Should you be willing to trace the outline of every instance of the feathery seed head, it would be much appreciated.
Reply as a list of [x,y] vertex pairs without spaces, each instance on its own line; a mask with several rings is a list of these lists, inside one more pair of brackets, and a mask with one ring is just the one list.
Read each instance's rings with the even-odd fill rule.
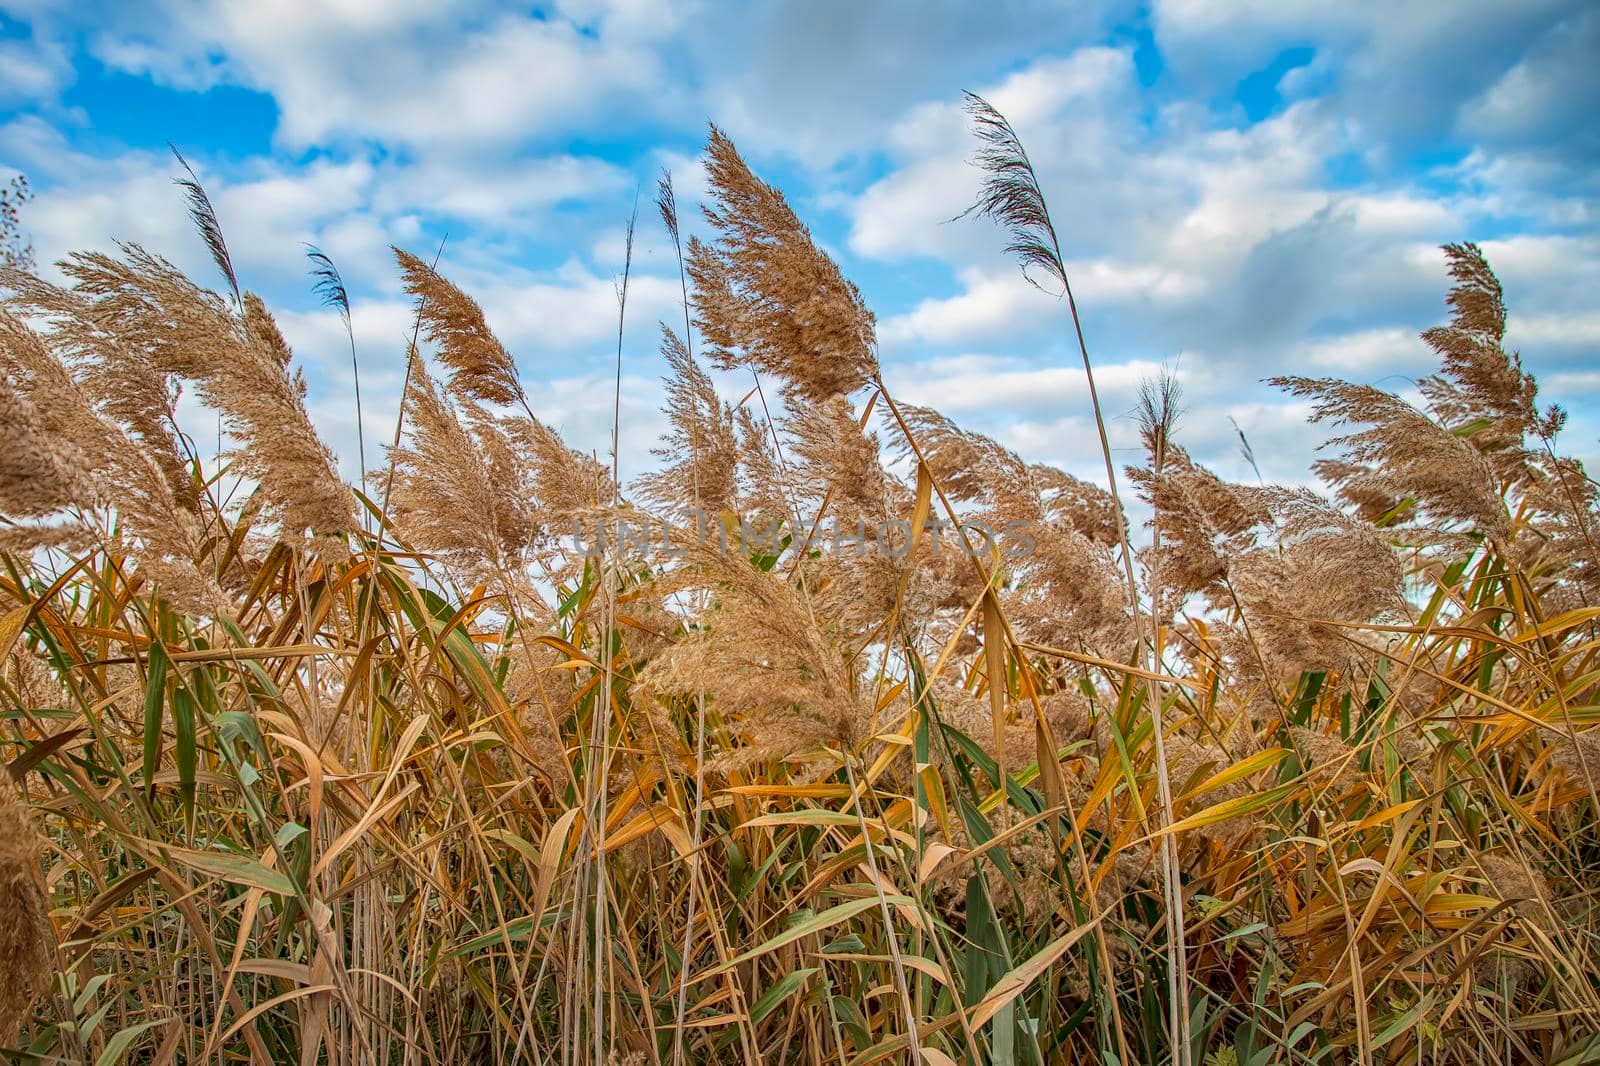
[[857,390],[877,378],[874,319],[856,287],[843,277],[836,263],[820,250],[780,192],[754,175],[727,136],[712,126],[707,149],[707,168],[715,203],[704,210],[717,238],[712,246],[691,238],[687,263],[700,332],[712,346],[711,357],[723,367],[741,365],[778,377],[785,392],[812,403]]
[[0,773],[0,975],[0,1045],[12,1046],[35,998],[49,981],[52,932],[38,866],[39,838],[8,774]]
[[436,358],[451,371],[447,388],[453,396],[507,407],[523,402],[523,394],[513,357],[489,328],[479,304],[421,259],[396,247],[393,251],[402,269],[406,291],[418,300],[418,312],[429,340],[437,345]]
[[1068,288],[1057,237],[1037,176],[1018,135],[1004,116],[979,95],[965,93],[967,110],[981,146],[973,161],[988,174],[975,204],[965,212],[990,218],[1008,230],[1011,242],[1006,250],[1017,257],[1029,282],[1038,285],[1030,269],[1039,269],[1063,292]]

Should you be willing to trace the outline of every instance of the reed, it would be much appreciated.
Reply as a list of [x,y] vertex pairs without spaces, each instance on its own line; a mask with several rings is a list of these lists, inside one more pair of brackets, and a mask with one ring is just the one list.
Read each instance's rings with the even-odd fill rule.
[[[482,309],[431,261],[395,253],[418,317],[395,444],[354,493],[311,425],[294,359],[263,301],[237,283],[215,213],[192,172],[183,184],[228,284],[218,296],[138,246],[71,257],[61,286],[9,265],[0,276],[0,760],[0,1044],[33,1061],[1020,1063],[1590,1062],[1600,1053],[1594,880],[1599,870],[1600,488],[1557,446],[1562,419],[1504,343],[1504,294],[1479,248],[1449,245],[1448,321],[1421,334],[1440,359],[1418,405],[1358,382],[1283,378],[1333,436],[1316,471],[1330,492],[1227,481],[1192,458],[1171,383],[1152,382],[1143,410],[1144,456],[1097,484],[1033,462],[933,410],[898,402],[879,372],[872,311],[789,205],[713,128],[704,234],[694,238],[665,179],[657,212],[681,255],[685,321],[662,329],[669,431],[653,472],[579,453],[551,428]],[[1077,319],[1044,193],[1004,117],[974,100],[991,182],[980,205]],[[174,414],[179,389],[196,393],[228,432],[220,471],[202,460]],[[351,299],[323,256],[316,290],[347,316]],[[741,373],[749,395],[728,403],[707,367]],[[1129,527],[1122,490],[1150,506],[1149,530]]]

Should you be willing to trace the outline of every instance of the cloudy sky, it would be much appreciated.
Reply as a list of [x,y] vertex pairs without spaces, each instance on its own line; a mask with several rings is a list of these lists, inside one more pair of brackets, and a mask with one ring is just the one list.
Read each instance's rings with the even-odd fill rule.
[[26,172],[38,195],[23,217],[42,262],[116,240],[139,242],[220,285],[184,214],[168,140],[189,157],[214,199],[243,284],[266,295],[310,376],[315,416],[352,470],[356,435],[342,328],[310,295],[303,244],[316,243],[337,261],[352,291],[371,451],[392,432],[410,315],[387,246],[431,254],[447,236],[440,269],[477,297],[523,367],[539,412],[582,448],[607,449],[623,225],[643,189],[623,373],[624,465],[639,468],[660,425],[655,321],[681,315],[669,245],[646,201],[662,166],[675,173],[681,204],[700,200],[698,156],[709,120],[725,128],[757,170],[779,185],[875,307],[889,386],[902,398],[930,404],[1038,459],[1092,475],[1099,461],[1062,306],[1025,283],[992,226],[956,217],[978,187],[960,92],[979,91],[1011,117],[1037,163],[1058,224],[1117,443],[1129,445],[1135,388],[1165,365],[1185,386],[1184,443],[1230,476],[1248,476],[1232,425],[1244,429],[1267,478],[1302,479],[1318,435],[1260,379],[1281,372],[1338,375],[1403,391],[1432,364],[1415,333],[1441,319],[1446,286],[1440,242],[1480,241],[1507,287],[1514,345],[1572,417],[1565,447],[1595,464],[1600,448],[1600,130],[1600,6],[1581,1],[1197,0],[865,4],[842,0],[747,5],[596,0],[513,6],[421,0],[0,1],[0,174]]

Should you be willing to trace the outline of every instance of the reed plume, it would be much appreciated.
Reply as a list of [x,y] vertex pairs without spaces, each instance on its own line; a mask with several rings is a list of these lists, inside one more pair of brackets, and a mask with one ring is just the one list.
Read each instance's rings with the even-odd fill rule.
[[976,202],[961,215],[986,216],[1005,228],[1011,239],[1005,250],[1019,261],[1029,282],[1038,285],[1029,268],[1040,270],[1059,287],[1059,295],[1070,289],[1061,254],[1059,239],[1035,170],[1022,143],[1009,121],[984,98],[969,92],[964,97],[974,133],[981,146],[972,161],[987,174]]
[[1591,729],[1577,734],[1574,738],[1563,737],[1554,746],[1555,750],[1549,761],[1549,767],[1567,778],[1569,782],[1583,787],[1600,788],[1600,730]]
[[32,1000],[48,987],[51,969],[53,934],[39,868],[40,839],[9,775],[0,774],[0,971],[6,976],[0,984],[0,1046],[14,1046],[21,1024],[27,1019]]
[[1369,524],[1339,510],[1307,490],[1270,488],[1256,491],[1258,499],[1277,525],[1273,541],[1250,548],[1231,560],[1226,578],[1229,600],[1244,613],[1267,660],[1287,679],[1308,671],[1349,669],[1361,646],[1344,630],[1325,623],[1363,623],[1404,616],[1403,567],[1389,543]]
[[964,430],[932,408],[901,405],[901,410],[925,456],[952,497],[969,505],[963,512],[983,550],[999,550],[1011,574],[1011,590],[1003,596],[1009,617],[1031,638],[1045,644],[1091,648],[1102,655],[1121,656],[1132,646],[1132,622],[1128,615],[1127,592],[1113,552],[1118,544],[1119,514],[1107,491],[1045,465],[1030,464],[988,437]]
[[410,430],[407,440],[390,454],[396,478],[392,498],[393,516],[406,539],[419,549],[435,554],[471,583],[498,575],[520,564],[522,554],[532,546],[538,530],[525,460],[489,414],[473,406],[461,418],[424,368],[416,366],[412,373],[405,414]]
[[7,549],[25,551],[44,546],[82,550],[89,544],[99,544],[118,553],[135,546],[141,571],[172,601],[195,612],[209,612],[224,600],[213,574],[200,565],[205,556],[202,527],[191,506],[175,493],[168,474],[131,435],[98,410],[93,400],[41,337],[13,314],[0,309],[0,361],[10,387],[21,401],[16,409],[22,421],[12,429],[58,452],[74,471],[78,495],[71,502],[77,514],[70,523],[16,525],[5,531]]
[[188,177],[173,180],[183,190],[189,206],[190,217],[212,257],[219,271],[228,283],[233,294],[236,308],[243,305],[240,287],[219,219],[209,197],[190,164],[176,147],[169,142],[169,148]]
[[44,431],[31,404],[16,391],[8,380],[0,379],[0,513],[14,519],[45,519],[91,497],[92,491],[82,474],[79,459],[63,442]]
[[638,684],[647,692],[702,690],[727,717],[741,742],[714,761],[711,768],[723,772],[781,756],[801,758],[825,745],[852,751],[865,737],[873,716],[848,665],[852,649],[840,647],[819,627],[795,587],[776,574],[756,568],[740,555],[722,552],[713,544],[693,548],[694,582],[712,595],[712,605],[701,625],[663,653],[639,675]]
[[[990,218],[1007,229],[1012,240],[1007,249],[1018,258],[1025,278],[1037,285],[1028,268],[1041,268],[1060,284],[1077,340],[1100,444],[1118,535],[1136,662],[1145,663],[1147,654],[1133,553],[1129,543],[1113,459],[1085,338],[1052,218],[1031,160],[1009,121],[983,98],[967,92],[967,110],[981,145],[975,163],[987,173],[976,203],[968,210]],[[1188,988],[1183,897],[1180,889],[1176,840],[1168,835],[1161,844],[1169,959],[1169,1033],[1179,1066],[1189,1066],[1192,1054],[1189,1037]],[[1172,805],[1169,770],[1165,755],[1161,700],[1152,680],[1147,679],[1147,707],[1153,723],[1161,823],[1170,825]],[[1154,652],[1159,657],[1160,633],[1155,633]]]
[[499,423],[516,448],[522,462],[526,464],[533,497],[545,518],[544,529],[547,533],[567,527],[576,516],[602,508],[610,508],[620,493],[606,465],[593,457],[570,447],[554,429],[534,418],[513,416]]
[[308,244],[307,255],[312,264],[313,290],[324,306],[333,308],[339,316],[349,340],[355,405],[360,485],[366,491],[366,474],[365,439],[359,368],[352,323],[349,295],[341,275],[332,260],[321,250]]
[[1330,379],[1276,377],[1270,381],[1295,396],[1312,400],[1312,421],[1367,427],[1332,439],[1322,446],[1339,452],[1337,464],[1319,463],[1314,469],[1339,490],[1341,498],[1354,505],[1376,496],[1411,501],[1431,520],[1459,524],[1505,543],[1510,536],[1510,520],[1499,492],[1494,468],[1476,448],[1397,396],[1375,387]]
[[334,456],[316,434],[305,405],[305,383],[297,371],[291,372],[292,354],[260,297],[244,293],[239,316],[232,315],[221,298],[196,286],[167,261],[132,245],[123,247],[123,259],[88,253],[75,254],[62,265],[76,291],[88,298],[82,312],[95,325],[108,330],[119,343],[141,354],[154,370],[192,382],[200,399],[219,413],[237,446],[228,453],[234,474],[254,482],[263,500],[263,515],[279,524],[289,537],[317,537],[325,548],[336,549],[343,535],[355,529],[353,497],[338,475]]
[[428,339],[437,346],[435,356],[449,371],[447,389],[454,397],[503,406],[526,405],[513,357],[490,329],[477,302],[457,288],[423,260],[396,247],[393,251],[401,268],[406,291],[418,301],[418,312]]
[[55,358],[63,364],[100,411],[121,426],[161,469],[176,497],[189,509],[198,509],[198,491],[188,466],[194,457],[190,445],[179,430],[176,411],[180,383],[153,363],[142,345],[124,344],[109,321],[120,314],[114,306],[97,306],[93,294],[53,285],[20,271],[4,274],[3,285],[12,291],[8,304],[31,322]]
[[1538,411],[1536,380],[1523,370],[1519,356],[1502,348],[1507,317],[1502,287],[1477,244],[1463,243],[1443,246],[1450,274],[1456,283],[1446,298],[1452,312],[1450,323],[1423,331],[1422,339],[1440,358],[1440,372],[1425,378],[1419,383],[1434,415],[1450,428],[1464,431],[1479,449],[1506,474],[1514,474],[1514,465],[1521,459],[1524,436],[1554,437],[1565,419],[1559,407]]
[[879,462],[880,446],[876,435],[865,429],[855,408],[844,396],[836,394],[828,399],[796,408],[785,416],[783,424],[789,435],[796,468],[794,479],[795,490],[819,508],[827,496],[829,516],[846,526],[853,526],[859,521],[875,524],[887,517],[886,496],[889,478]]
[[1255,543],[1254,533],[1272,520],[1260,497],[1239,486],[1231,485],[1194,461],[1180,445],[1167,445],[1162,468],[1133,468],[1128,472],[1145,500],[1151,505],[1162,532],[1162,543],[1153,561],[1159,568],[1166,594],[1179,598],[1217,588],[1228,571],[1231,557]]
[[734,410],[719,399],[709,376],[697,365],[685,341],[670,329],[662,327],[662,350],[671,374],[666,380],[664,407],[670,430],[652,453],[663,462],[661,468],[638,480],[643,495],[664,506],[693,506],[712,516],[736,508],[738,489],[738,441]]
[[721,367],[744,366],[778,378],[787,394],[812,404],[855,391],[876,378],[875,321],[854,284],[844,278],[835,262],[821,251],[780,192],[755,176],[727,137],[713,125],[707,145],[707,171],[715,203],[704,210],[716,238],[710,245],[691,237],[686,267],[694,285],[695,325],[708,345],[711,359]]

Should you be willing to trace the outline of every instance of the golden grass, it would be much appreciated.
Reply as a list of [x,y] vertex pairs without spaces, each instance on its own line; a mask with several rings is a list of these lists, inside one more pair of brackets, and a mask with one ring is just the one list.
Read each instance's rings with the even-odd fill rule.
[[[1286,379],[1322,419],[1346,427],[1319,471],[1339,495],[1230,484],[1192,461],[1161,385],[1147,403],[1145,461],[1124,473],[1155,513],[1148,538],[1126,528],[1119,498],[892,397],[877,368],[871,312],[788,206],[713,130],[711,239],[684,245],[685,333],[667,332],[669,436],[659,470],[630,490],[546,426],[478,305],[420,257],[398,253],[419,317],[397,445],[358,491],[339,482],[310,424],[288,350],[258,297],[207,292],[143,249],[73,258],[68,289],[7,269],[0,325],[4,461],[0,461],[0,759],[0,1041],[38,1061],[1021,1063],[1585,1062],[1600,1054],[1595,907],[1600,642],[1597,485],[1554,449],[1560,412],[1536,407],[1534,381],[1504,349],[1500,286],[1474,246],[1450,246],[1452,321],[1424,335],[1442,359],[1423,408],[1344,381]],[[1003,117],[979,109],[993,214],[1027,264],[1066,287],[1045,201]],[[225,419],[236,451],[212,473],[172,413],[182,383]],[[742,404],[720,402],[698,359],[752,376]],[[598,556],[573,550],[573,522],[610,531]],[[857,530],[886,531],[896,553],[849,551]],[[677,208],[664,181],[661,214],[677,244]],[[651,548],[618,533],[650,519]]]

